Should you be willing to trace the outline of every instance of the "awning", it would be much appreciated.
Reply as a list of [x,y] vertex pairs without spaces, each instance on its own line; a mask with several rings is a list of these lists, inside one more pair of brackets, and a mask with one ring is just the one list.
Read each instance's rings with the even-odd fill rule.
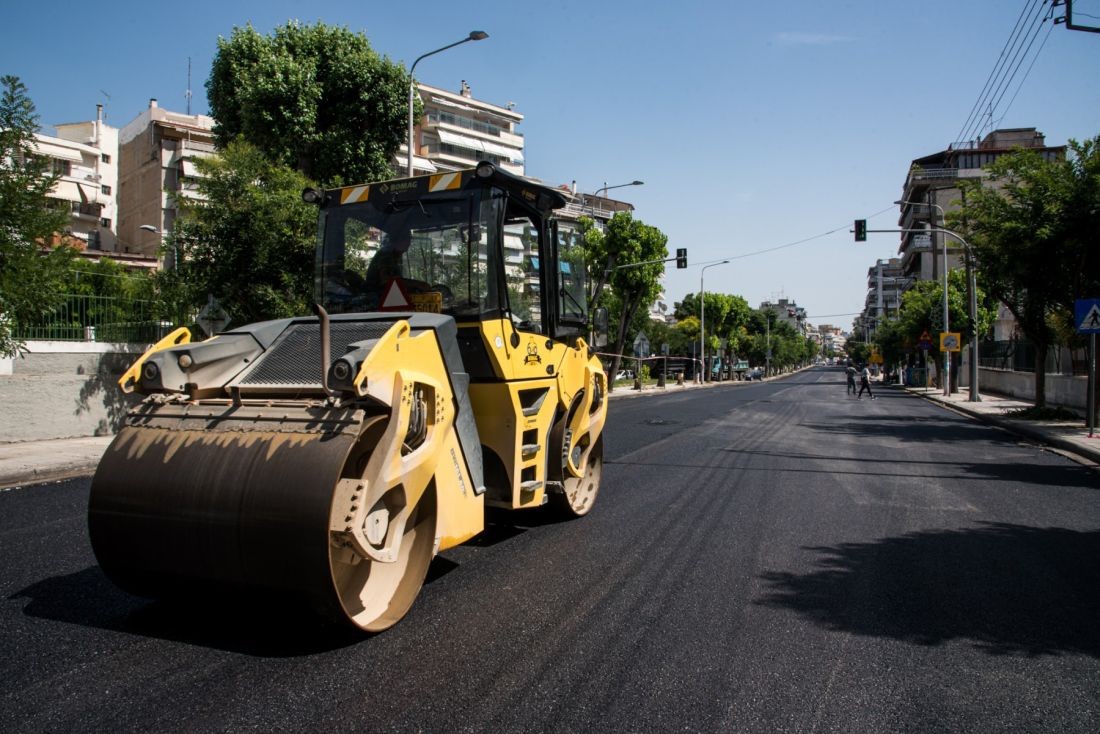
[[[413,157],[414,171],[433,173],[439,169],[429,159],[415,155]],[[395,169],[403,175],[407,170],[408,159],[407,146],[402,145],[402,150],[394,156],[393,161]]]
[[442,143],[449,144],[475,151],[483,152],[485,148],[482,141],[478,139],[456,134],[443,130],[436,131]]
[[49,198],[58,199],[74,202],[81,202],[86,201],[86,197],[83,196],[78,185],[72,181],[59,180],[55,185],[49,194]]
[[66,160],[79,163],[83,160],[80,152],[75,150],[39,140],[32,142],[32,148],[36,154],[62,160]]
[[182,168],[182,173],[184,177],[201,177],[201,175],[197,169],[193,161],[186,159],[181,160]]
[[513,161],[522,162],[523,156],[520,151],[487,141],[439,129],[435,130],[442,143],[449,144],[479,152],[487,152]]
[[518,162],[523,162],[523,156],[521,152],[515,149],[482,140],[485,151],[495,154],[507,159]]
[[470,111],[474,111],[474,108],[467,105],[454,102],[446,99],[433,96],[431,100],[433,103],[462,110]]

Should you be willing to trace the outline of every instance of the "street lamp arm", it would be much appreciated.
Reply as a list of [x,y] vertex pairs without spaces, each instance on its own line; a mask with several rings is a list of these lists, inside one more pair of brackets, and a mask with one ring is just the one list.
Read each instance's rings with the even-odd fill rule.
[[594,197],[599,197],[601,193],[606,194],[606,192],[613,189],[631,186],[635,186],[644,185],[644,181],[636,180],[628,183],[611,186],[606,185],[595,192]]
[[471,31],[467,37],[455,42],[426,53],[416,58],[409,70],[408,126],[407,133],[407,145],[408,149],[407,166],[407,175],[411,178],[414,174],[414,97],[416,84],[413,75],[417,64],[423,59],[467,42],[482,40],[489,36],[483,31]]

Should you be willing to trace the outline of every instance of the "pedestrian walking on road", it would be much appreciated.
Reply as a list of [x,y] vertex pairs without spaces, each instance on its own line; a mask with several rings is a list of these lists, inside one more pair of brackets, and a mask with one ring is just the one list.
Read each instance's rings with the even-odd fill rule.
[[847,395],[856,395],[856,382],[855,380],[857,372],[856,368],[850,363],[849,363],[846,369],[847,381]]
[[862,395],[865,389],[870,396],[872,400],[876,399],[871,390],[870,381],[870,370],[865,366],[860,375],[860,388],[857,397],[858,399],[862,399]]

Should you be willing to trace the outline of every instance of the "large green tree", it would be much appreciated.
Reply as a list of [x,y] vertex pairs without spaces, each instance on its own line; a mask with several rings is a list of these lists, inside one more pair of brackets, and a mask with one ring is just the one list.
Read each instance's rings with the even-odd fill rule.
[[1096,248],[1100,238],[1100,136],[1082,143],[1069,141],[1070,156],[1059,160],[1048,160],[1033,150],[1019,150],[998,159],[988,167],[989,179],[963,182],[962,206],[950,221],[965,232],[977,259],[981,280],[990,293],[1009,307],[1021,329],[1036,348],[1035,396],[1037,406],[1045,407],[1046,356],[1051,345],[1056,344],[1055,322],[1073,306],[1074,299],[1100,296],[1100,254]]
[[48,169],[48,162],[34,154],[34,135],[38,128],[38,118],[25,86],[16,76],[3,76],[0,80],[0,356],[10,357],[19,353],[24,343],[18,336],[18,325],[31,323],[48,313],[60,300],[60,287],[74,252],[68,247],[48,247],[55,237],[67,225],[68,213],[52,204],[48,196],[57,179]]
[[392,160],[406,134],[410,77],[402,66],[375,52],[364,34],[320,23],[311,26],[292,20],[266,37],[250,26],[234,28],[229,38],[220,38],[207,86],[211,114],[217,121],[215,132],[220,147],[241,136],[273,159],[325,184],[366,182],[392,177]]
[[299,172],[270,161],[259,149],[239,140],[228,145],[219,157],[198,161],[203,176],[197,183],[202,200],[180,200],[182,213],[165,245],[176,250],[177,269],[163,272],[158,279],[161,292],[179,300],[180,311],[192,313],[206,302],[209,294],[218,299],[235,324],[307,314],[313,298],[313,272],[317,209],[301,201],[300,192],[312,183]]
[[[606,229],[598,235],[585,234],[586,259],[599,274],[604,274],[612,292],[610,300],[617,313],[612,375],[618,372],[629,325],[640,312],[644,313],[656,300],[660,293],[660,280],[664,272],[664,263],[660,261],[668,257],[667,238],[659,229],[634,218],[630,212],[618,212],[608,221]],[[602,289],[593,293],[592,302],[599,303],[602,296]],[[614,269],[607,273],[610,268],[599,266],[611,262],[615,263]]]

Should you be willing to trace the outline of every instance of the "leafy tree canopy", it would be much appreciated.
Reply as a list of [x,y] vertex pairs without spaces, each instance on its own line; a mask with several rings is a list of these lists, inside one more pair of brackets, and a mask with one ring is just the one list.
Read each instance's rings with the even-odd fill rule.
[[176,249],[178,269],[160,274],[157,284],[163,293],[175,295],[184,311],[192,312],[206,303],[208,294],[218,299],[236,324],[306,314],[313,299],[313,273],[317,210],[300,199],[299,192],[313,182],[286,166],[272,163],[260,150],[244,141],[235,141],[223,150],[221,157],[197,161],[204,176],[197,184],[204,200],[181,200],[182,214],[165,246]]
[[990,180],[964,181],[962,207],[949,220],[965,233],[976,257],[982,282],[993,296],[1006,304],[1036,349],[1036,404],[1045,406],[1045,359],[1047,350],[1056,338],[1051,316],[1071,309],[1075,298],[1100,296],[1100,256],[1095,248],[1100,235],[1100,136],[1082,143],[1069,141],[1070,156],[1059,160],[1047,160],[1035,150],[1020,150],[996,159],[989,167]]
[[409,78],[403,67],[376,53],[364,34],[324,24],[306,25],[293,20],[264,37],[250,25],[234,29],[229,39],[220,38],[207,86],[211,114],[217,121],[215,133],[220,148],[241,136],[273,159],[325,184],[352,183],[384,179],[392,176],[392,159],[406,136]]
[[51,310],[60,300],[60,289],[74,252],[65,246],[44,250],[67,225],[68,212],[53,205],[48,197],[57,179],[47,171],[47,162],[33,153],[34,134],[38,127],[38,118],[25,86],[16,76],[2,76],[0,80],[0,356],[10,357],[19,353],[23,341],[17,337],[18,324],[32,321]]

